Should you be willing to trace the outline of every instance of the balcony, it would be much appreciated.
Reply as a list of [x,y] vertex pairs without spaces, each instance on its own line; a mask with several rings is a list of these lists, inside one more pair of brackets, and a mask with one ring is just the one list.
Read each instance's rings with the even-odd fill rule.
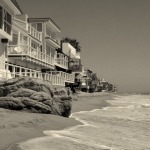
[[59,71],[51,71],[50,73],[53,75],[63,78],[64,78],[65,82],[71,83],[75,83],[74,82],[75,77],[74,74],[70,74],[65,72]]
[[42,41],[42,33],[41,33],[34,28],[30,25],[28,25],[28,31],[29,35],[30,35],[40,41]]
[[38,79],[50,81],[53,85],[65,86],[65,82],[64,78],[56,75],[54,75],[47,73],[42,73],[39,71],[23,67],[7,63],[5,63],[5,70],[0,70],[0,80],[9,79],[21,76],[27,76],[35,78],[40,78]]
[[68,57],[66,56],[63,55],[65,54],[57,53],[57,57],[56,60],[55,65],[65,69],[68,69]]
[[51,36],[50,34],[46,33],[45,35],[45,39],[47,39],[51,44],[53,46],[57,48],[60,48],[60,41],[57,39]]
[[11,45],[7,47],[7,55],[10,57],[20,58],[20,59],[33,62],[34,63],[38,63],[36,64],[42,65],[48,68],[54,68],[54,58],[53,58],[46,54],[42,52],[41,51],[28,46],[22,45]]

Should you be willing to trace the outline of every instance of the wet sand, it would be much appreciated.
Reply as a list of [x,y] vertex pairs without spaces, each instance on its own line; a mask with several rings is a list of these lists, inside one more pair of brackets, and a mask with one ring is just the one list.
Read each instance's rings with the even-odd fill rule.
[[[44,136],[43,131],[48,130],[60,130],[69,127],[77,125],[81,123],[71,118],[66,118],[58,116],[56,116],[48,114],[41,114],[29,113],[14,111],[4,109],[0,109],[0,150],[5,150],[13,144],[32,138],[43,136]],[[80,93],[79,95],[74,96],[74,98],[72,106],[72,112],[85,111],[96,109],[104,107],[108,105],[105,100],[110,99],[111,99],[111,95],[106,93],[96,93],[92,94],[86,93]]]

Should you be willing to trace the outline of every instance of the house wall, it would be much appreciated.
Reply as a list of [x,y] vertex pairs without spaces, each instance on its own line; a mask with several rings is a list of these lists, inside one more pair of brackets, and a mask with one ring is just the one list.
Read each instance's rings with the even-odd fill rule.
[[0,69],[3,69],[1,70],[5,69],[5,63],[4,65],[5,61],[5,45],[1,43],[0,44]]
[[68,56],[72,58],[76,57],[76,49],[68,43],[62,43],[62,52]]
[[2,17],[0,17],[0,18],[2,25],[0,29],[0,39],[5,38],[9,40],[9,41],[12,40],[11,33],[9,34],[5,31],[4,30],[4,10],[8,12],[11,16],[11,20],[13,16],[13,12],[11,11],[10,11],[9,7],[5,6],[5,4],[3,4],[0,0],[0,6],[2,7],[2,11],[1,14],[2,12]]

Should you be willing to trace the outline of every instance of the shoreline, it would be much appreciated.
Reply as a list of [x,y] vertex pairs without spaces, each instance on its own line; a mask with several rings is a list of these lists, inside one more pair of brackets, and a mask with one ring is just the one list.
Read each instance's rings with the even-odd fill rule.
[[[3,116],[2,121],[0,124],[0,133],[2,138],[3,136],[3,139],[0,138],[0,148],[1,150],[5,150],[9,148],[13,149],[12,147],[13,144],[15,148],[16,143],[18,143],[34,138],[46,136],[43,132],[47,130],[62,130],[78,125],[82,125],[82,123],[78,121],[73,118],[67,118],[59,116],[47,114],[42,114],[28,113],[15,111],[0,109],[0,116]],[[112,94],[106,93],[91,93],[93,94],[85,93],[81,93],[77,96],[79,100],[73,100],[72,105],[72,113],[83,111],[90,111],[94,109],[100,109],[109,105],[106,101],[107,100],[112,99]],[[23,118],[20,116],[24,116]]]

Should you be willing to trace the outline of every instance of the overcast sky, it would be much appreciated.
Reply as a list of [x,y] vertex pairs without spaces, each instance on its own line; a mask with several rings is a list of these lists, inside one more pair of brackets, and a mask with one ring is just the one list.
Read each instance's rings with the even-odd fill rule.
[[64,37],[69,36],[67,37],[75,38],[79,41],[82,48],[81,58],[84,66],[91,69],[99,75],[99,77],[104,77],[106,81],[110,82],[118,86],[119,91],[134,92],[146,91],[150,91],[150,0],[17,0],[24,13],[28,13],[30,17],[48,17],[52,18],[61,29],[61,36]]

